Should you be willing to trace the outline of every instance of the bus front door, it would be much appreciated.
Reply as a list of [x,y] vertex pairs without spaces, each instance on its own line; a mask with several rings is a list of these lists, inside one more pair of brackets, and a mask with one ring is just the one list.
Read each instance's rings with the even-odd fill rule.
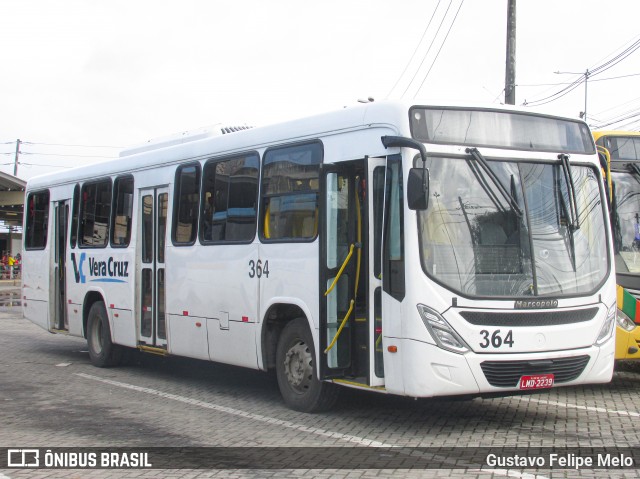
[[67,310],[66,258],[67,248],[67,238],[69,211],[69,200],[60,201],[55,204],[54,219],[54,224],[55,230],[54,235],[54,293],[54,299],[51,303],[54,309],[52,313],[53,322],[52,329],[59,331],[68,331],[69,329]]
[[138,332],[138,342],[142,346],[166,349],[167,345],[167,335],[165,305],[165,261],[168,197],[168,188],[163,187],[144,189],[140,190],[140,216],[141,220],[139,229],[140,253],[140,263],[139,278],[137,282],[139,311],[137,328]]
[[381,256],[382,213],[384,189],[385,158],[367,158],[359,161],[325,167],[323,178],[323,220],[321,236],[320,289],[321,300],[320,329],[320,379],[345,379],[369,386],[380,386],[384,384],[383,375],[381,333],[382,329],[380,264]]

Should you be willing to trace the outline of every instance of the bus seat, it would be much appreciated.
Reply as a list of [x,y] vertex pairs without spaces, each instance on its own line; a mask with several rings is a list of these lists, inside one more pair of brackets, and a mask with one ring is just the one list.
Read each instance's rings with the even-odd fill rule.
[[316,221],[315,217],[306,217],[303,219],[301,231],[301,236],[307,238],[315,237]]

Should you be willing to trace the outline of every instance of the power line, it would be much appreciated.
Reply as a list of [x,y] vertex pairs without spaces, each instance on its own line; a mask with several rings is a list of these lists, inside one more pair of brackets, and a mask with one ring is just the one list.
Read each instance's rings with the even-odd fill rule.
[[[640,39],[640,35],[639,35],[635,37],[634,37],[626,43],[624,44],[620,47],[618,49],[624,48],[626,46],[625,45],[634,43],[637,39]],[[597,61],[596,64],[599,64],[603,62],[613,54],[614,53],[609,53]],[[593,66],[590,68],[593,69]],[[617,49],[613,51],[615,52]]]
[[112,156],[90,155],[66,154],[45,153],[37,152],[23,152],[19,152],[24,155],[36,155],[47,156],[68,157],[91,158],[115,159],[116,157]]
[[[567,82],[560,82],[558,83],[554,83],[532,84],[518,84],[515,86],[522,87],[529,87],[548,86],[572,85],[574,82],[569,83]],[[600,79],[590,80],[592,82],[598,82],[618,79],[636,76],[640,76],[640,73],[631,74],[614,77],[604,78]]]
[[640,111],[638,111],[634,113],[625,117],[612,121],[597,126],[597,128],[602,128],[631,119],[638,118],[640,118]]
[[621,104],[610,107],[600,112],[596,113],[596,115],[599,115],[619,108],[628,105],[632,104],[639,101],[640,97],[638,97],[631,100],[625,102]]
[[462,0],[450,25],[446,35],[431,65],[419,87],[416,91],[414,98],[419,92],[427,79],[429,74],[438,58],[441,51],[444,46],[449,35],[461,9],[463,4],[464,4],[464,0]]
[[615,128],[618,130],[629,130],[634,131],[640,130],[640,120],[633,120],[633,121],[619,125]]
[[526,101],[522,104],[525,106],[541,106],[552,102],[558,100],[577,88],[583,81],[586,82],[591,77],[608,70],[625,59],[637,50],[640,46],[640,39],[634,41],[631,45],[623,50],[623,51],[604,63],[595,67],[588,69],[566,87],[546,97],[528,102]]
[[[22,141],[23,144],[35,145],[52,146],[74,147],[93,148],[106,148],[121,149],[124,147],[118,146],[96,145],[67,144],[52,143],[32,142]],[[9,142],[12,143],[14,142]]]
[[615,116],[599,121],[599,123],[613,122],[617,121],[621,118],[623,118],[627,116],[628,115],[633,114],[639,111],[640,111],[640,109],[636,108],[632,108],[634,109],[627,110],[623,112],[619,113]]
[[610,60],[599,66],[591,69],[593,74],[597,74],[607,70],[611,68],[617,64],[621,61],[625,59],[634,52],[640,47],[640,38],[622,52]]
[[20,162],[19,164],[23,166],[30,166],[47,167],[58,168],[62,168],[69,169],[74,167],[72,166],[55,165],[47,164],[40,164],[30,163]]
[[423,65],[434,43],[437,38],[439,32],[443,25],[449,10],[454,0],[450,0],[448,5],[438,27],[428,48],[413,76],[401,96],[403,97],[407,92],[413,83],[416,77]]
[[395,83],[387,95],[389,97],[398,84],[405,74],[409,66],[412,62],[419,48],[422,43],[432,21],[440,5],[441,1],[442,0],[438,0],[438,2],[426,27],[418,43],[407,64]]
[[535,100],[531,102],[525,101],[522,106],[539,106],[547,104],[557,100],[563,97],[578,87],[582,82],[582,76],[577,80],[576,80],[563,89],[553,94],[539,100]]

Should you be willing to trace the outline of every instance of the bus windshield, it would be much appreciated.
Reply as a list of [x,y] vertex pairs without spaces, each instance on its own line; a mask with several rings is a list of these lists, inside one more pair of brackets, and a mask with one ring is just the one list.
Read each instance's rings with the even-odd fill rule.
[[426,163],[430,171],[429,209],[417,212],[423,269],[431,277],[448,288],[466,296],[493,297],[515,297],[584,294],[592,293],[606,278],[609,266],[605,222],[598,177],[594,167],[572,165],[571,169],[575,190],[573,199],[562,163],[487,160],[487,164],[510,195],[499,194],[496,181],[489,181],[487,172],[477,167],[473,158],[430,157]]
[[615,186],[611,217],[614,241],[615,262],[617,272],[624,273],[640,273],[640,177],[636,171],[630,168],[629,171],[612,171],[612,180]]

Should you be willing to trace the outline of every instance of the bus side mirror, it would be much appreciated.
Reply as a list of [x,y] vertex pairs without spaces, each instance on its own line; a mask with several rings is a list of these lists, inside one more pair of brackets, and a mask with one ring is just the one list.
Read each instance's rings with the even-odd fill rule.
[[412,210],[426,210],[428,206],[429,180],[429,170],[425,168],[411,168],[409,172],[407,190],[407,195],[408,207]]

